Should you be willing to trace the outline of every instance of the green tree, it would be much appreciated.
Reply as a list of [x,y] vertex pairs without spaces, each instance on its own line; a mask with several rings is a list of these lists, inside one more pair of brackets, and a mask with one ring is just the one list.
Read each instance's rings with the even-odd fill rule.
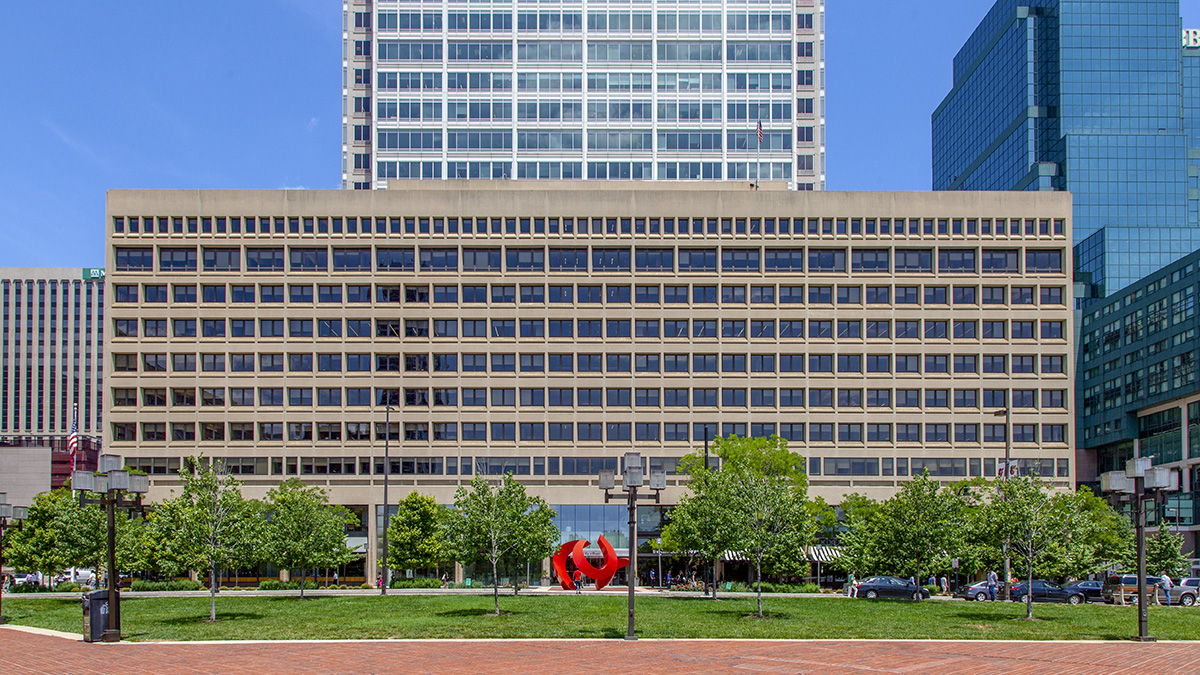
[[1018,476],[996,482],[996,495],[992,502],[993,522],[998,541],[1010,541],[1010,548],[1023,559],[1026,565],[1026,579],[1028,583],[1026,597],[1026,619],[1032,619],[1032,583],[1036,563],[1051,547],[1062,546],[1065,538],[1085,536],[1089,524],[1079,494],[1071,492],[1051,493],[1047,485],[1038,476]]
[[1147,572],[1156,576],[1166,574],[1170,576],[1178,576],[1186,574],[1189,567],[1188,558],[1181,552],[1184,541],[1183,535],[1160,529],[1156,535],[1146,539],[1146,556]]
[[711,521],[709,551],[716,544],[726,544],[747,554],[755,564],[758,616],[762,618],[761,581],[764,568],[780,572],[797,570],[805,562],[804,549],[811,542],[816,528],[814,520],[806,510],[807,477],[803,469],[805,458],[788,449],[787,441],[777,435],[755,438],[741,438],[732,435],[714,441],[713,451],[721,460],[721,469],[709,471],[698,456],[690,456],[685,463],[693,475],[705,476],[697,486],[707,495],[703,502]]
[[273,562],[284,569],[300,569],[300,599],[304,599],[304,587],[308,571],[322,567],[336,567],[348,563],[358,555],[346,545],[345,528],[357,521],[344,506],[330,505],[325,491],[319,487],[307,485],[297,478],[290,478],[268,492],[268,509],[270,514],[267,539]]
[[36,495],[29,509],[29,514],[21,530],[9,532],[5,552],[6,561],[15,568],[56,574],[70,567],[92,567],[99,571],[106,560],[107,540],[107,519],[102,509],[95,505],[80,506],[78,499],[70,489],[61,488]]
[[[923,574],[934,569],[935,558],[945,557],[945,552],[954,548],[961,516],[962,501],[950,490],[941,490],[938,481],[931,479],[926,471],[904,484],[899,492],[881,505],[877,516],[872,519],[864,535],[870,538],[868,548],[872,564],[902,576],[907,572],[920,584]],[[920,600],[922,595],[918,592],[914,599]]]
[[550,552],[560,535],[553,523],[554,513],[542,499],[527,495],[525,487],[507,474],[494,486],[477,473],[468,488],[459,487],[455,495],[455,508],[447,518],[448,539],[460,561],[466,563],[487,563],[491,565],[493,580],[494,615],[499,616],[498,592],[499,588],[498,565],[501,560],[515,555],[536,552],[543,554]]
[[436,502],[433,497],[413,491],[399,502],[399,510],[390,520],[388,531],[389,550],[388,563],[392,569],[413,570],[432,568],[447,560],[447,548],[444,530],[445,509]]
[[[708,565],[714,564],[721,554],[735,546],[736,542],[731,515],[726,507],[728,503],[721,491],[726,487],[720,479],[719,472],[706,470],[699,465],[688,484],[688,492],[681,496],[670,514],[670,522],[664,527],[663,538],[665,545],[671,550],[686,554]],[[715,601],[717,592],[714,582],[711,596]]]
[[148,522],[146,536],[151,543],[145,547],[142,556],[170,575],[179,575],[193,569],[207,572],[210,588],[210,621],[216,621],[217,570],[221,569],[243,567],[259,562],[264,543],[262,510],[260,502],[245,499],[241,493],[241,482],[233,477],[219,458],[208,462],[199,457],[188,457],[179,473],[183,484],[180,495],[166,500],[156,508]]
[[856,572],[861,578],[872,572],[877,571],[881,557],[876,545],[874,534],[875,522],[880,510],[880,503],[858,493],[853,493],[844,496],[840,508],[842,515],[842,530],[838,535],[838,541],[841,547],[841,554],[835,563],[838,568],[848,572]]

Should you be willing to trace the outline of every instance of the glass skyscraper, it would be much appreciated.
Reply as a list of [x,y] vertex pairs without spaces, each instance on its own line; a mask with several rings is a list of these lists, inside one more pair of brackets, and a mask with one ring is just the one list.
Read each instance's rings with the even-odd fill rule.
[[1076,284],[1086,284],[1077,296],[1082,300],[1109,295],[1200,247],[1197,180],[1200,158],[1200,63],[1188,56],[1188,33],[1181,53],[1179,0],[998,0],[954,59],[953,87],[932,116],[934,190],[1068,190],[1074,194]]
[[822,190],[825,184],[824,99],[824,0],[727,0],[640,2],[617,0],[602,3],[450,0],[344,0],[342,184],[345,189],[383,188],[390,179],[628,179],[786,181],[797,190]]

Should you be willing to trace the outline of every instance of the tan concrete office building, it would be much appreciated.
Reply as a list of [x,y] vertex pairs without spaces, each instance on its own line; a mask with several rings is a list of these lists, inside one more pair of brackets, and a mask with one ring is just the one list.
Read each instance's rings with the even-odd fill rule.
[[104,402],[112,449],[152,475],[152,498],[165,497],[183,456],[224,457],[257,497],[284,478],[298,476],[328,489],[333,501],[381,514],[384,445],[388,445],[393,500],[417,489],[445,502],[475,474],[513,473],[558,510],[560,527],[571,537],[605,534],[619,547],[626,546],[620,505],[605,505],[596,481],[599,469],[618,469],[622,453],[635,450],[670,473],[664,505],[680,495],[675,462],[711,436],[780,434],[807,459],[813,493],[836,503],[848,491],[887,498],[910,476],[926,470],[946,481],[995,474],[1010,434],[1016,462],[1066,487],[1073,483],[1070,196],[1062,193],[852,193],[787,191],[782,183],[754,191],[744,183],[687,184],[422,181],[397,184],[387,191],[111,191],[108,196],[107,394]]

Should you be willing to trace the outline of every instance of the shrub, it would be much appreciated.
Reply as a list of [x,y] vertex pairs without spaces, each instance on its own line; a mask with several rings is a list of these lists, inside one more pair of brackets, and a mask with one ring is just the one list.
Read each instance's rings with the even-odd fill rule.
[[54,588],[54,592],[62,593],[69,592],[77,592],[81,590],[80,584],[73,582],[65,581],[57,584]]
[[435,578],[409,578],[393,580],[390,585],[390,588],[397,589],[418,589],[441,588],[442,584],[440,580]]
[[35,593],[48,592],[50,590],[38,584],[25,583],[20,585],[15,585],[7,592],[14,593]]
[[202,590],[203,588],[199,582],[187,579],[177,579],[179,580],[157,581],[134,580],[130,586],[130,590],[135,591],[193,591]]
[[[284,582],[277,580],[267,580],[260,583],[258,589],[262,591],[271,590],[298,590],[301,582],[297,580]],[[317,582],[311,579],[304,582],[304,589],[311,590],[318,588]]]

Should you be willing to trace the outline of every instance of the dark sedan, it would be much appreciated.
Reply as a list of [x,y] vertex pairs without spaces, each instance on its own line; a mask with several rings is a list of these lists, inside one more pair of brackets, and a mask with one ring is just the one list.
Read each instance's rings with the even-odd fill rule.
[[919,592],[921,599],[928,599],[930,595],[928,589],[912,584],[905,580],[890,576],[878,576],[866,579],[855,585],[857,597],[870,599],[883,598],[910,598],[916,600]]
[[[1070,592],[1058,584],[1049,581],[1035,579],[1032,583],[1034,602],[1062,602],[1072,604],[1080,604],[1086,601],[1086,595],[1082,592]],[[1027,601],[1029,582],[1023,582],[1011,587],[1011,596],[1014,600],[1023,603]]]
[[[989,600],[988,585],[986,579],[968,586],[962,587],[957,596],[967,600],[984,601]],[[997,588],[995,592],[999,593],[1001,589]]]
[[1099,580],[1085,580],[1075,582],[1064,587],[1067,592],[1074,594],[1082,594],[1085,602],[1099,602],[1103,600],[1102,592],[1103,582]]

